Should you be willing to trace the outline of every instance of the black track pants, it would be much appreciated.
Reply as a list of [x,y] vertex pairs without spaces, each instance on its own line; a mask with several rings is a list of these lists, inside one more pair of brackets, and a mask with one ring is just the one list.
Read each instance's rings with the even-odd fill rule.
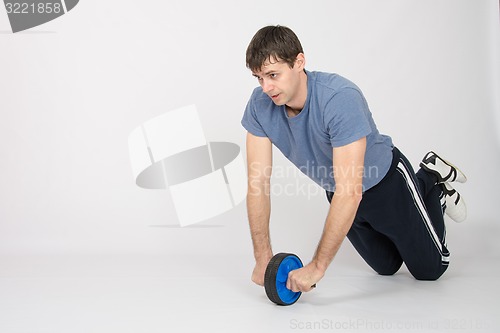
[[[354,247],[369,265],[378,273],[384,275],[391,275],[398,271],[404,261],[414,278],[421,280],[436,280],[444,273],[448,266],[449,260],[449,253],[445,245],[445,228],[440,198],[442,194],[441,186],[436,184],[436,177],[420,169],[416,175],[406,157],[398,149],[394,147],[392,164],[387,174],[379,184],[364,193],[353,224],[347,236]],[[327,191],[327,197],[330,202],[334,194]]]

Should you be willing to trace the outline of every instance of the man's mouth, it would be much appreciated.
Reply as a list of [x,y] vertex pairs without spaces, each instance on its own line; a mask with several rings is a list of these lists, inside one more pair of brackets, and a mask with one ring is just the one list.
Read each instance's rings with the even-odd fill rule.
[[275,99],[280,95],[278,94],[274,95],[271,95],[272,100],[273,99]]

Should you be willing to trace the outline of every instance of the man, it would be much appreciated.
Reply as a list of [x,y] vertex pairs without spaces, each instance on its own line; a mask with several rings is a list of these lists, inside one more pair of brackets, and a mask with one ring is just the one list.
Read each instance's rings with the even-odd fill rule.
[[330,205],[323,232],[312,261],[300,269],[290,272],[286,287],[295,292],[308,292],[322,278],[346,236],[366,262],[379,274],[390,275],[398,271],[403,261],[417,280],[437,280],[447,268],[449,256],[445,239],[444,210],[453,219],[459,221],[465,219],[466,211],[463,198],[448,184],[453,181],[465,182],[466,177],[460,170],[433,152],[427,152],[416,175],[406,157],[394,146],[390,137],[379,133],[360,88],[339,75],[305,70],[306,60],[299,40],[292,30],[283,26],[267,26],[257,32],[246,50],[246,64],[261,85],[253,91],[241,122],[247,132],[248,192],[247,197],[248,215],[256,264],[251,278],[257,285],[263,285],[266,266],[273,255],[269,232],[270,206],[270,182],[272,163],[272,145],[276,146],[288,159],[326,191]]

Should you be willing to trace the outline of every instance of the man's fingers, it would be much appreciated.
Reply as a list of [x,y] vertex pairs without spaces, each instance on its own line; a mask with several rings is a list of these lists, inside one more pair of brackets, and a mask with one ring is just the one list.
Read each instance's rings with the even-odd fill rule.
[[311,291],[316,288],[316,284],[314,284],[308,288],[310,289],[308,290],[306,291]]
[[315,288],[316,288],[316,282],[312,285],[308,284],[308,281],[298,281],[299,277],[296,277],[294,271],[290,271],[288,275],[288,278],[286,284],[286,288],[294,292],[306,292],[310,291]]
[[260,286],[263,286],[264,285],[263,281],[262,281],[252,278],[252,281],[256,284]]

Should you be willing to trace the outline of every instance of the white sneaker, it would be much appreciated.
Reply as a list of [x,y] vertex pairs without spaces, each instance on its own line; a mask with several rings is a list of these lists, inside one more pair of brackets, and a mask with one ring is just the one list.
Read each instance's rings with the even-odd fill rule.
[[448,183],[443,183],[442,186],[445,202],[446,203],[445,208],[445,212],[450,218],[456,222],[461,222],[465,220],[467,215],[467,210],[465,202],[462,196]]
[[420,165],[422,169],[435,175],[438,179],[438,183],[452,182],[457,181],[455,182],[465,183],[467,179],[464,173],[459,169],[451,163],[443,159],[431,150],[424,157]]

